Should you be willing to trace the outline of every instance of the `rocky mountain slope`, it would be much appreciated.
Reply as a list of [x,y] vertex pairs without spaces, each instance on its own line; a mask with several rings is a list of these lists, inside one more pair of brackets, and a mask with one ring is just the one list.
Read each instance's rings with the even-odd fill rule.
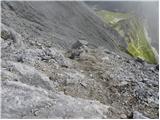
[[[112,36],[115,38],[119,39],[118,36],[113,35],[113,33],[107,31],[109,31],[105,25],[104,27],[104,23],[96,16],[94,12],[90,11],[84,3],[80,2],[75,3],[75,2],[42,2],[44,1],[38,2],[13,2],[9,1],[11,2],[2,2],[2,22],[8,25],[13,28],[16,28],[16,31],[22,34],[26,40],[25,41],[31,39],[33,43],[33,35],[37,40],[41,36],[46,37],[46,39],[45,40],[41,40],[41,42],[54,42],[55,46],[59,45],[64,48],[71,47],[69,46],[79,39],[83,39],[88,41],[95,45],[102,45],[107,47],[108,49],[115,50],[115,46],[110,37]],[[23,31],[27,30],[27,33]],[[9,17],[12,16],[12,18]],[[54,43],[49,43],[52,44]]]
[[93,1],[86,1],[87,5],[88,5],[92,8],[99,10],[108,10],[113,12],[124,13],[129,13],[133,14],[142,20],[148,32],[148,34],[151,39],[151,43],[154,48],[159,52],[159,29],[157,24],[159,20],[159,11],[158,0],[154,0],[156,1],[115,1],[117,2],[111,1],[103,1],[99,2]]
[[99,17],[82,2],[17,2],[13,1],[8,2],[4,1],[2,3],[1,43],[1,54],[2,62],[1,81],[2,87],[1,94],[2,100],[1,117],[4,118],[159,118],[159,97],[158,95],[159,77],[158,73],[159,69],[158,65],[149,64],[139,59],[135,59],[118,50],[112,38],[119,40],[122,38],[110,27],[106,25]]

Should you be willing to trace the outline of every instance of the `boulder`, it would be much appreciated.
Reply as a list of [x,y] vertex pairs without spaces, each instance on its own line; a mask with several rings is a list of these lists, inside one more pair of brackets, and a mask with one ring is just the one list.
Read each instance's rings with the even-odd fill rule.
[[72,49],[78,49],[84,46],[88,46],[88,42],[84,40],[79,40],[72,45]]

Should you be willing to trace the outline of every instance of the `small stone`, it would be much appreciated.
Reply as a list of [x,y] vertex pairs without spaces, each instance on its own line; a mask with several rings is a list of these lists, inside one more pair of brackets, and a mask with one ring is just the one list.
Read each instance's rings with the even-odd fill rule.
[[128,84],[128,82],[127,81],[123,81],[118,85],[120,86],[124,86]]
[[61,67],[66,68],[68,68],[68,66],[63,64],[62,63]]
[[80,85],[86,88],[87,88],[87,84],[84,82],[80,82]]
[[1,39],[2,37],[5,41],[6,40],[10,38],[10,33],[8,31],[2,30],[1,33]]
[[78,49],[83,46],[87,46],[88,44],[88,42],[83,40],[78,40],[77,42],[72,45],[72,49]]
[[24,62],[23,57],[19,57],[18,59],[17,57],[17,62],[22,62],[23,63]]
[[93,75],[91,74],[88,76],[93,77]]
[[133,114],[133,119],[149,119],[149,118],[145,116],[141,113],[137,111],[134,111]]
[[130,60],[126,60],[127,63],[130,63]]
[[128,117],[124,114],[121,114],[120,117],[122,119],[126,119]]
[[108,54],[112,54],[112,52],[108,50],[104,50],[104,52]]
[[51,80],[55,79],[51,76],[48,78]]
[[143,64],[144,64],[144,60],[142,60],[142,59],[138,57],[138,58],[135,59],[135,61],[140,63]]
[[79,58],[81,53],[84,51],[77,49],[76,50],[72,50],[70,55],[69,58],[72,59]]
[[104,61],[108,61],[109,59],[110,58],[106,56],[101,59]]
[[155,69],[158,70],[159,70],[159,65],[156,65]]

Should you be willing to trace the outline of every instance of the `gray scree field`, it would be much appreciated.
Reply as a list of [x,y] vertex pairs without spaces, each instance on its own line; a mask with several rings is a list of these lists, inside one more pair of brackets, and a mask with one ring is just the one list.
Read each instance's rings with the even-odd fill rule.
[[153,65],[132,57],[118,50],[113,40],[112,39],[120,40],[121,38],[112,28],[104,24],[104,23],[84,2],[48,2],[31,2],[1,1],[1,20],[1,83],[1,118],[123,118],[121,119],[130,118],[136,119],[155,118],[159,118],[159,74],[159,65]]

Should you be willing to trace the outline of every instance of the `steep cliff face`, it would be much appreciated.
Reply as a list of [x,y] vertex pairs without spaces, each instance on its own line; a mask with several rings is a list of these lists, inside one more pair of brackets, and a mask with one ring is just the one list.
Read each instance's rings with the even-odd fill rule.
[[141,60],[135,59],[120,51],[117,45],[118,42],[125,46],[123,38],[113,27],[107,24],[82,2],[48,2],[30,2],[2,1],[2,7],[1,40],[1,56],[2,60],[1,73],[1,81],[2,89],[1,94],[2,100],[1,117],[4,118],[124,118],[135,118],[139,119],[146,118],[159,118],[159,98],[158,94],[159,78],[159,65],[149,64]]

